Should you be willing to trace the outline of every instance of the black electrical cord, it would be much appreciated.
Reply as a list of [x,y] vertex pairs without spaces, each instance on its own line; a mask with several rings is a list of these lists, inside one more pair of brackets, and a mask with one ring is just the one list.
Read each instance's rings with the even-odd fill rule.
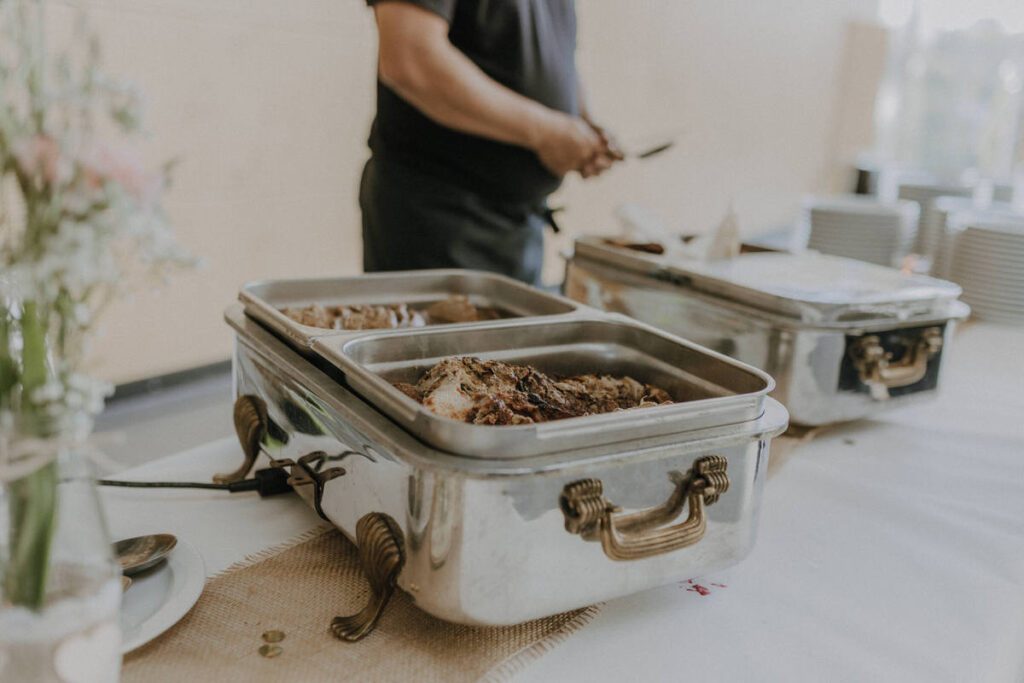
[[132,481],[101,479],[97,483],[102,486],[137,488],[181,488],[223,490],[233,493],[251,491],[257,491],[261,497],[271,496],[291,491],[292,487],[288,483],[288,473],[284,469],[276,468],[267,468],[255,471],[253,478],[224,484],[200,482],[164,482]]
[[[232,490],[230,484],[221,484],[197,482],[160,482],[111,480],[103,479],[98,481],[98,484],[102,486],[142,488],[186,488],[203,489]],[[238,484],[253,482],[256,480],[244,480]]]

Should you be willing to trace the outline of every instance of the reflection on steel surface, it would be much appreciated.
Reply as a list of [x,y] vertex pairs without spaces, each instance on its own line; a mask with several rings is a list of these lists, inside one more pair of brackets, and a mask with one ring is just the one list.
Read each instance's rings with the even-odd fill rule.
[[872,397],[881,401],[889,397],[889,389],[912,385],[923,379],[928,369],[928,361],[937,355],[943,346],[943,337],[940,327],[926,328],[918,338],[904,338],[899,341],[901,348],[899,354],[885,350],[878,335],[868,335],[861,338],[849,349],[861,381],[870,388]]
[[331,625],[332,632],[339,639],[351,642],[360,640],[372,631],[394,592],[398,576],[405,562],[401,532],[394,520],[385,514],[375,512],[364,515],[357,523],[357,541],[361,563],[370,585],[371,595],[368,604],[359,612],[353,615],[335,617]]
[[231,473],[215,474],[212,480],[216,483],[233,483],[243,480],[252,468],[259,454],[264,437],[267,431],[268,419],[268,413],[265,401],[260,397],[253,395],[244,395],[238,397],[234,405],[233,416],[236,433],[244,455],[244,462],[238,469]]
[[[674,471],[669,476],[677,486],[667,502],[655,508],[615,518],[611,515],[621,509],[603,497],[603,483],[598,479],[585,479],[566,485],[560,498],[560,506],[565,516],[565,530],[589,540],[600,540],[606,556],[614,560],[634,560],[669,552],[695,544],[703,538],[706,528],[705,505],[712,505],[729,487],[726,458],[713,455],[698,458],[686,476]],[[675,526],[658,528],[679,515],[685,505],[689,506],[689,514],[685,521]]]

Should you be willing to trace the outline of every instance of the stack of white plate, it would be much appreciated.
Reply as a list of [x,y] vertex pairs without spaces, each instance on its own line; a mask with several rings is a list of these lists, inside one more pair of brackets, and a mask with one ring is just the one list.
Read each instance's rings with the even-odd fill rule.
[[1011,184],[994,184],[992,198],[996,202],[1002,202],[1011,203],[1014,198],[1014,186]]
[[920,218],[916,241],[913,249],[917,253],[932,259],[936,256],[939,247],[940,235],[933,230],[934,224],[931,218],[933,201],[941,197],[951,197],[970,198],[974,196],[974,188],[966,185],[950,185],[919,183],[900,183],[898,191],[898,198],[916,202],[920,207]]
[[983,208],[978,208],[974,199],[961,197],[939,197],[931,202],[927,217],[923,216],[920,222],[921,230],[929,231],[937,242],[931,270],[932,275],[942,278],[949,278],[955,234],[968,226],[973,219],[996,219],[1007,218],[1012,222],[1016,220],[1019,214],[1015,213],[1010,202],[994,201]]
[[887,266],[900,266],[905,256],[910,252],[914,242],[919,214],[918,205],[911,201],[884,202],[873,197],[846,195],[834,197],[812,198],[804,204],[810,231],[808,247],[822,253],[846,257]]
[[1024,326],[1024,218],[1014,221],[1003,219],[975,219],[955,236],[950,277],[963,287],[963,300],[970,304],[976,317],[983,320]]

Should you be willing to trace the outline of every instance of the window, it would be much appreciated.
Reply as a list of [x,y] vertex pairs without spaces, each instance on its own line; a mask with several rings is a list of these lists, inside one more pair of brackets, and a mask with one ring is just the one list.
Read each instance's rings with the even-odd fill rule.
[[1024,3],[1019,0],[880,0],[880,18],[892,28],[886,73],[876,101],[876,154],[880,162],[893,162],[900,167],[927,172],[950,181],[972,175],[1005,183],[1024,160]]

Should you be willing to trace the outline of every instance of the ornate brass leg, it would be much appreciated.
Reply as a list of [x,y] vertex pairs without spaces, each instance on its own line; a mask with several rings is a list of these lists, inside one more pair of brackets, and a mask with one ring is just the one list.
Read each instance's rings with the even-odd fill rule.
[[242,395],[237,398],[234,405],[233,417],[236,433],[245,458],[243,464],[234,472],[214,475],[213,479],[214,483],[230,483],[243,480],[251,470],[260,452],[263,440],[267,432],[269,420],[266,403],[260,397],[253,395]]
[[383,513],[370,513],[361,517],[357,524],[357,541],[361,563],[370,584],[371,596],[367,605],[358,614],[335,617],[330,627],[337,638],[350,642],[358,641],[372,631],[395,590],[398,576],[405,563],[402,533],[393,519]]

